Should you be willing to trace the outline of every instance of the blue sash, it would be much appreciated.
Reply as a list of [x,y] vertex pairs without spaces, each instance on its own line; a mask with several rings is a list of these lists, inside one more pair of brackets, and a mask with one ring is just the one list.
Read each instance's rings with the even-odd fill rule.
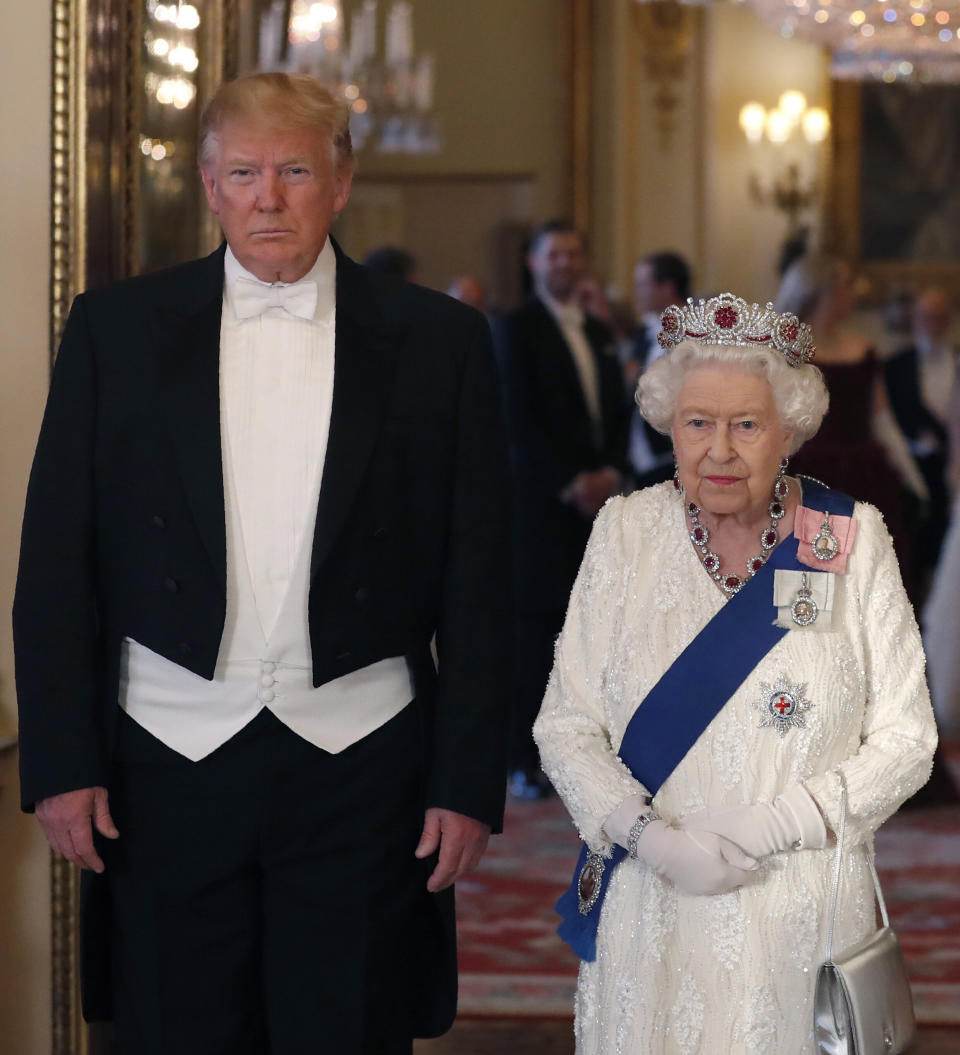
[[[635,778],[654,796],[731,697],[768,652],[789,631],[774,625],[773,582],[776,569],[805,570],[797,559],[798,539],[793,535],[779,543],[764,566],[719,611],[693,639],[638,706],[625,731],[618,754]],[[600,875],[593,874],[599,889],[588,913],[580,913],[579,878],[590,850],[583,846],[571,885],[555,905],[562,919],[557,931],[580,959],[592,962],[596,957],[596,936],[603,900],[612,873],[627,851],[615,843],[611,856],[602,862]],[[804,477],[803,506],[841,516],[852,517],[854,500]]]

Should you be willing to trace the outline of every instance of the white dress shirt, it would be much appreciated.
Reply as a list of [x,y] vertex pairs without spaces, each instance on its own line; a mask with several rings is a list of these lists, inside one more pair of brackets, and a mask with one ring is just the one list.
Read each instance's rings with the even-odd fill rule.
[[[650,472],[664,465],[669,464],[673,454],[654,451],[638,408],[634,407],[631,417],[629,444],[629,459],[634,470],[638,475]],[[645,315],[643,320],[644,330],[647,340],[643,355],[641,375],[666,352],[657,339],[661,326],[660,313],[650,312]]]
[[918,338],[917,343],[919,376],[921,395],[924,403],[942,424],[948,424],[957,371],[957,350],[949,344],[935,344],[923,338]]
[[598,369],[593,352],[584,330],[585,314],[576,303],[560,303],[544,292],[539,292],[539,296],[557,323],[569,349],[579,378],[582,391],[593,426],[594,435],[597,440],[602,436],[602,415],[600,401]]
[[[317,288],[312,318],[299,318],[278,305],[253,314],[247,294],[269,296],[278,286],[263,283],[244,269],[228,248],[225,259],[225,286],[220,335],[220,404],[227,552],[227,605],[225,625],[213,681],[209,682],[128,638],[123,647],[119,702],[126,712],[168,746],[196,761],[222,745],[265,707],[302,737],[330,752],[339,752],[383,724],[409,703],[414,693],[405,658],[392,657],[313,689],[308,620],[311,552],[320,484],[324,467],[333,395],[336,312],[335,299],[336,259],[329,239],[310,272],[297,283],[290,310],[312,303],[312,282]],[[246,300],[238,316],[237,297]]]

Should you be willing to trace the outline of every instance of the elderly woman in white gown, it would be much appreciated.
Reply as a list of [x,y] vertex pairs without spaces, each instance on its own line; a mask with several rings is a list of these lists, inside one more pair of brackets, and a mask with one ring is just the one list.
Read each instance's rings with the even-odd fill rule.
[[844,949],[875,929],[870,860],[873,832],[927,779],[936,740],[917,625],[905,595],[889,536],[875,508],[786,473],[787,457],[816,432],[828,404],[808,326],[726,294],[703,303],[671,308],[663,314],[664,356],[640,379],[637,401],[648,422],[673,438],[677,479],[609,502],[598,516],[572,596],[535,734],[544,766],[586,843],[578,878],[558,907],[569,914],[560,930],[582,958],[576,1001],[577,1052],[589,1055],[810,1055],[814,980],[823,955],[833,839],[846,787],[848,836],[835,946]]

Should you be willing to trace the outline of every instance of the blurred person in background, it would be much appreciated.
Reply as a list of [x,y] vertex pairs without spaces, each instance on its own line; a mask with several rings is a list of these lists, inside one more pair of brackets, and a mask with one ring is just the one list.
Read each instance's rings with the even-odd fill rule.
[[531,729],[543,695],[564,613],[594,517],[609,497],[622,488],[626,472],[625,451],[628,420],[613,333],[602,322],[585,312],[577,301],[577,289],[587,271],[584,236],[565,222],[553,221],[533,233],[526,258],[533,282],[533,294],[520,308],[502,318],[494,328],[503,383],[515,489],[517,606],[517,678],[511,753],[510,793],[521,798],[536,798],[549,791],[540,769]]
[[418,268],[417,260],[410,252],[400,247],[389,245],[383,245],[370,250],[363,258],[363,264],[378,274],[411,282],[415,281]]
[[823,374],[830,397],[830,408],[820,429],[793,461],[795,470],[848,493],[856,494],[880,509],[893,536],[908,593],[916,597],[910,540],[904,529],[901,465],[894,466],[887,449],[877,438],[881,414],[889,415],[884,395],[880,363],[876,351],[864,335],[851,326],[849,321],[854,305],[854,288],[850,269],[842,260],[823,254],[813,254],[796,259],[785,272],[776,301],[776,310],[791,313],[811,325],[817,347],[817,365]]
[[465,274],[456,277],[447,289],[446,294],[484,314],[488,312],[486,291],[479,279],[471,275]]
[[664,352],[657,339],[660,328],[660,315],[670,304],[682,304],[690,294],[691,270],[685,259],[676,252],[662,251],[645,256],[637,262],[634,272],[635,304],[640,323],[631,351],[624,366],[624,381],[631,411],[629,458],[634,477],[634,486],[638,489],[669,479],[673,471],[672,449],[669,441],[646,422],[635,405],[634,396],[638,379]]
[[911,515],[915,563],[924,593],[929,586],[948,524],[950,505],[947,476],[950,448],[949,426],[957,378],[957,351],[952,330],[952,310],[946,292],[932,287],[916,298],[912,313],[913,340],[884,361],[883,368],[887,394],[893,414],[926,485],[927,498]]

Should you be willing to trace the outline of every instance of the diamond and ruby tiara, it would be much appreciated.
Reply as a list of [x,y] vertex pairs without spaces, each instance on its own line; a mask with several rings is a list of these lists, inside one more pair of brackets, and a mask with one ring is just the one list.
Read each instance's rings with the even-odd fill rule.
[[689,297],[685,306],[671,305],[661,314],[661,331],[658,336],[659,344],[668,351],[686,339],[709,344],[748,347],[771,347],[782,353],[791,366],[799,367],[811,361],[815,351],[811,327],[790,313],[778,313],[771,302],[762,308],[756,303],[751,305],[730,293],[723,293],[708,300],[695,302]]

